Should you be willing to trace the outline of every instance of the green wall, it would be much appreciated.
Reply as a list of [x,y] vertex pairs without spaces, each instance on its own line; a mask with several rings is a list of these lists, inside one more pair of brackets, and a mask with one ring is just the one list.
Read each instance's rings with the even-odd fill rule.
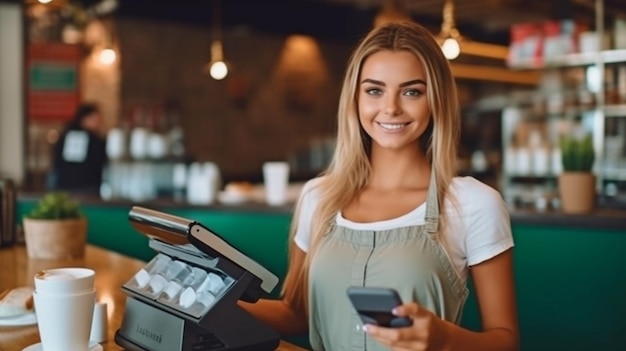
[[[517,299],[523,350],[569,350],[623,350],[626,343],[626,232],[581,229],[520,224],[513,222],[513,233],[516,246],[514,252]],[[282,278],[286,270],[287,238],[290,217],[289,213],[263,213],[235,210],[188,208],[159,208],[158,210],[198,221],[219,233],[234,246]],[[148,261],[155,254],[147,245],[147,239],[132,228],[127,219],[130,207],[103,204],[85,206],[85,214],[89,220],[88,242]],[[481,329],[478,309],[470,282],[470,296],[464,312],[463,325],[472,329]],[[21,200],[18,204],[18,216],[30,210],[35,202]],[[277,296],[279,288],[272,295]]]
[[[594,230],[514,224],[513,231],[515,244],[514,255],[515,279],[522,346],[522,350],[624,350],[626,346],[626,278],[626,233],[606,230]],[[470,328],[478,329],[480,325],[478,308],[473,295],[465,308],[463,324]]]

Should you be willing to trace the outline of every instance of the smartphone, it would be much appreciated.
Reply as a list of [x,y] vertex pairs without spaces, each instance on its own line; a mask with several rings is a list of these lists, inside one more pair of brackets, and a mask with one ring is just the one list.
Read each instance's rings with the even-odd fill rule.
[[393,308],[402,304],[402,301],[398,293],[395,289],[382,287],[364,287],[352,286],[347,289],[347,294],[353,306],[364,324],[372,324],[392,328],[407,327],[412,325],[412,320],[407,317],[400,317],[396,316],[391,312]]

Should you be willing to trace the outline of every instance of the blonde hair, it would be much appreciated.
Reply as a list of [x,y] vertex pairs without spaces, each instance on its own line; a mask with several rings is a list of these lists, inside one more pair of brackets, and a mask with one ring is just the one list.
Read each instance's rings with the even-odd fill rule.
[[[456,86],[448,61],[431,33],[425,28],[413,22],[395,22],[378,27],[369,32],[351,55],[343,83],[339,104],[337,142],[332,161],[314,190],[319,194],[319,201],[311,224],[309,249],[306,256],[305,264],[299,267],[290,266],[283,287],[283,296],[296,309],[307,313],[308,273],[311,261],[324,235],[330,230],[329,226],[337,212],[346,207],[367,183],[371,170],[370,160],[371,139],[360,125],[357,106],[357,89],[363,63],[371,55],[382,50],[395,51],[406,51],[414,54],[419,60],[425,72],[427,95],[432,117],[429,126],[419,140],[420,147],[433,168],[437,183],[437,197],[439,204],[443,204],[447,191],[456,172],[457,145],[459,137],[459,116]],[[301,204],[297,203],[291,227],[290,242],[290,251],[294,249],[294,241]],[[445,221],[444,211],[439,216]]]

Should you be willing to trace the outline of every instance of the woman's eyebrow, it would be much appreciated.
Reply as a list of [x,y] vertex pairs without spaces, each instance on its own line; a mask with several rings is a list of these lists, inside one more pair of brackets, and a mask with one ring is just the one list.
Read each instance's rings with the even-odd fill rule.
[[426,85],[426,83],[424,80],[420,79],[414,79],[416,80],[412,80],[405,82],[402,83],[398,86],[401,87],[405,87],[407,86],[419,84]]
[[377,80],[366,78],[361,81],[361,84],[368,83],[370,83],[376,85],[386,86],[386,84],[384,82]]
[[[399,87],[404,87],[412,85],[419,84],[426,85],[425,81],[421,79],[414,79],[416,80],[412,80],[399,84]],[[381,81],[368,78],[361,80],[361,84],[368,83],[374,84],[375,85],[386,86],[386,84],[385,83]]]

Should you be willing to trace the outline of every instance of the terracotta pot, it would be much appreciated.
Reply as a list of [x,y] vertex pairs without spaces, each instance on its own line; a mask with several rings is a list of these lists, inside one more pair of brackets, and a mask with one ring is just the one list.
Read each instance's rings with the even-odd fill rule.
[[54,259],[83,258],[85,253],[87,230],[87,221],[84,217],[79,219],[49,220],[24,218],[23,222],[26,247],[29,258]]
[[595,206],[596,194],[596,181],[594,173],[584,172],[564,172],[559,175],[558,181],[562,212],[574,214],[587,213],[592,212]]

